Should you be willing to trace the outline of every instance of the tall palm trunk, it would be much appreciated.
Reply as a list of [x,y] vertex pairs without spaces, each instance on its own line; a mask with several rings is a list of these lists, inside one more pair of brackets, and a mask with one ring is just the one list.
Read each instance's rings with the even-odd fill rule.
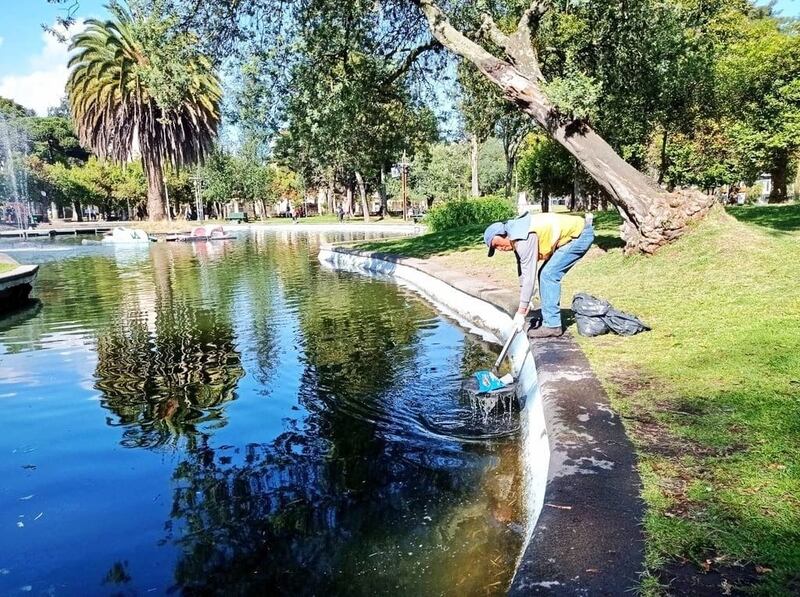
[[153,152],[143,152],[142,159],[143,168],[147,181],[147,201],[148,219],[151,221],[160,221],[166,218],[166,214],[165,208],[166,202],[164,191],[164,184],[161,158]]

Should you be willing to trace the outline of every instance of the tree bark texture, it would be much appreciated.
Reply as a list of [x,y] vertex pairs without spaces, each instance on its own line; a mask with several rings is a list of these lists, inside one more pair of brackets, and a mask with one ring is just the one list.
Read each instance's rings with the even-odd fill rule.
[[369,208],[367,200],[366,185],[362,175],[359,171],[355,171],[355,175],[359,192],[364,221],[369,223],[370,219],[370,215]]
[[335,196],[335,176],[332,171],[328,180],[328,188],[327,195],[328,209],[329,213],[333,214],[336,213]]
[[491,81],[501,89],[506,97],[533,119],[572,155],[608,194],[623,218],[622,235],[628,251],[649,253],[684,234],[690,221],[705,216],[713,204],[713,199],[702,193],[689,190],[669,193],[659,187],[657,183],[623,160],[608,143],[585,122],[565,118],[548,99],[541,86],[544,80],[531,39],[531,27],[545,10],[547,3],[535,1],[522,17],[515,32],[508,35],[499,30],[487,15],[484,20],[484,31],[496,45],[503,49],[507,59],[499,59],[454,28],[433,0],[415,0],[427,20],[433,36],[448,49],[470,61]]
[[346,188],[346,200],[345,211],[348,215],[352,217],[353,213],[353,185],[351,181],[348,181]]
[[79,222],[83,222],[82,207],[80,201],[76,199],[73,202],[73,220]]
[[541,191],[541,209],[542,213],[546,213],[550,211],[550,205],[549,190],[547,184],[542,184]]
[[770,172],[772,183],[772,187],[769,199],[769,203],[779,203],[788,200],[788,177],[789,157],[788,152],[780,152],[776,157],[773,167]]
[[380,184],[379,188],[380,202],[380,215],[379,213],[381,219],[388,216],[388,197],[386,189],[386,167],[382,165],[380,173]]
[[165,199],[162,166],[160,158],[156,155],[143,153],[142,158],[143,169],[147,180],[147,203],[148,219],[151,221],[159,221],[164,220],[166,216],[165,207]]
[[473,134],[471,137],[471,156],[470,160],[471,172],[471,195],[474,197],[479,197],[480,193],[478,169],[479,153],[479,148],[477,135]]
[[511,198],[512,188],[512,179],[514,171],[515,165],[515,158],[510,156],[506,153],[506,160],[505,187],[505,195],[507,198]]

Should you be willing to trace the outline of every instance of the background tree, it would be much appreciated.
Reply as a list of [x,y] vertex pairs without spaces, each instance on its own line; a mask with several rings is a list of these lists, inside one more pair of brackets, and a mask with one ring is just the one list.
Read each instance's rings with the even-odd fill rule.
[[[496,86],[492,85],[470,62],[460,61],[458,68],[458,80],[462,90],[463,97],[460,108],[464,118],[467,131],[483,144],[492,134],[501,140],[505,164],[505,193],[508,198],[511,194],[514,173],[518,152],[525,137],[533,128],[531,121],[502,96]],[[473,169],[473,194],[478,172]],[[477,155],[477,147],[473,146],[473,154]]]
[[549,211],[551,195],[567,195],[572,193],[574,185],[575,169],[573,160],[569,154],[559,145],[546,136],[540,133],[532,136],[522,151],[517,170],[521,186],[532,191],[540,199],[543,213]]
[[23,106],[10,99],[0,96],[0,116],[1,116],[8,120],[16,118],[21,118],[35,115],[34,111],[26,108]]
[[758,18],[750,18],[740,13],[731,13],[727,24],[737,33],[727,46],[718,64],[721,96],[725,101],[724,109],[731,122],[730,132],[732,140],[739,149],[747,179],[751,182],[764,170],[772,176],[771,201],[784,201],[788,198],[787,187],[792,163],[800,149],[800,26],[794,22],[785,26],[777,19],[768,15]]
[[221,88],[210,61],[197,51],[197,41],[195,35],[178,27],[177,20],[159,8],[162,4],[156,3],[154,11],[149,13],[142,9],[133,14],[114,4],[108,7],[115,18],[103,22],[90,20],[85,31],[75,36],[71,48],[76,53],[70,61],[71,74],[67,86],[69,102],[81,142],[100,157],[125,162],[132,160],[137,143],[148,184],[148,213],[151,220],[159,220],[165,217],[165,202],[163,168],[166,162],[178,167],[202,160],[208,152],[216,133],[220,117]]
[[65,164],[84,163],[88,160],[89,154],[80,144],[71,122],[68,118],[58,116],[38,117],[23,118],[21,125],[27,133],[30,143],[30,155],[34,155],[46,162],[52,164],[60,162]]

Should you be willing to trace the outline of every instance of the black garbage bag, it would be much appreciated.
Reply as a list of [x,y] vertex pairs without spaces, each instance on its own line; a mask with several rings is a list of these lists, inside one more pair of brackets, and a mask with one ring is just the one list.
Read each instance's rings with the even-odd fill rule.
[[630,336],[652,329],[635,316],[612,308],[605,314],[602,318],[606,325],[614,332],[619,335]]
[[633,315],[614,309],[609,302],[585,293],[578,293],[573,297],[572,308],[574,313],[579,334],[588,337],[593,337],[605,334],[612,330],[616,334],[628,336],[637,334],[651,329],[639,319]]
[[572,309],[575,314],[590,317],[599,317],[605,315],[611,307],[609,302],[585,293],[578,293],[574,295],[572,303]]
[[578,331],[579,334],[586,337],[593,337],[603,335],[611,331],[610,327],[607,325],[602,316],[586,316],[575,313],[575,317]]

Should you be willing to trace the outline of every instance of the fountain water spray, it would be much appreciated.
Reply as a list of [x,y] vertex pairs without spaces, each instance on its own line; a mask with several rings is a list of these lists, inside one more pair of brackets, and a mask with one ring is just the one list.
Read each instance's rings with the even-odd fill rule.
[[27,152],[27,141],[18,127],[14,126],[4,115],[0,113],[0,166],[0,170],[5,171],[6,183],[5,203],[11,205],[15,211],[17,224],[20,229],[26,228],[25,223],[30,221],[31,210],[28,192],[27,172],[22,172],[23,179],[21,183],[17,174],[14,159],[15,152],[24,156]]

